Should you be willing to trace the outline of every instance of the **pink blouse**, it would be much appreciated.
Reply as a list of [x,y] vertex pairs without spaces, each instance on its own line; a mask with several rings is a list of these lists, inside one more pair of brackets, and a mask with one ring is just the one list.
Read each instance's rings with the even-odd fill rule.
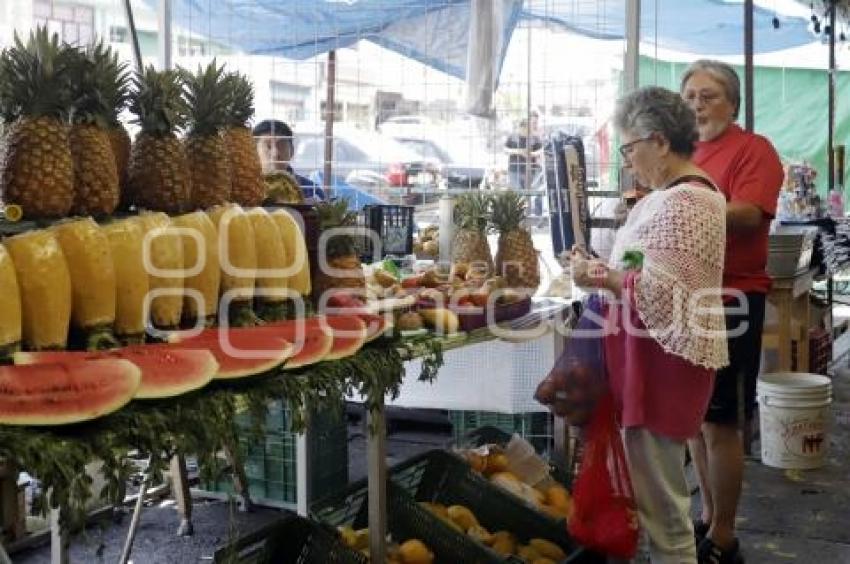
[[[608,303],[606,318],[617,330],[605,337],[605,359],[611,389],[619,412],[621,425],[625,427],[643,427],[657,434],[677,440],[684,440],[698,434],[712,393],[715,371],[695,365],[684,359],[664,351],[658,343],[645,333],[641,336],[629,334],[623,327],[634,327],[646,331],[636,308],[634,297],[634,282],[639,273],[628,273],[624,281],[622,300],[628,300],[630,306],[626,308],[617,303]],[[626,324],[626,314],[630,318]]]

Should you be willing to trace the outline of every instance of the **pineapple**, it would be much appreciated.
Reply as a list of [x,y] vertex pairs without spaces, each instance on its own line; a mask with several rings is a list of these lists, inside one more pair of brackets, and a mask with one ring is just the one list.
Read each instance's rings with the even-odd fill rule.
[[288,210],[278,209],[271,213],[272,218],[278,226],[285,249],[287,264],[286,274],[287,278],[286,284],[291,291],[296,292],[305,298],[311,294],[310,264],[306,244],[302,230],[293,216]]
[[287,171],[275,172],[264,174],[265,197],[271,202],[275,204],[303,204],[305,200],[303,193],[297,180],[293,174]]
[[228,299],[230,324],[237,326],[253,325],[256,321],[252,307],[257,266],[257,253],[252,222],[240,206],[233,204],[214,207],[207,212],[218,233],[219,262],[221,267],[221,294]]
[[108,131],[108,122],[112,111],[104,91],[112,86],[107,83],[112,79],[107,75],[101,73],[94,61],[94,52],[102,53],[105,48],[101,42],[85,51],[68,48],[73,54],[71,90],[73,101],[71,118],[70,145],[74,163],[75,183],[74,187],[75,197],[72,212],[78,215],[104,216],[112,213],[119,204],[119,182],[115,159]]
[[490,276],[494,271],[493,261],[487,237],[489,210],[491,200],[489,196],[479,193],[470,193],[459,196],[454,211],[454,221],[458,229],[453,240],[452,251],[452,263],[465,263],[473,267],[481,277]]
[[72,296],[72,326],[79,331],[86,349],[111,348],[118,345],[111,333],[115,318],[117,289],[114,266],[107,236],[91,218],[56,223],[51,229],[59,242],[67,262],[71,282]]
[[22,331],[23,343],[27,350],[62,350],[66,348],[71,315],[72,292],[69,270],[66,260],[58,241],[50,230],[34,230],[7,239],[4,243],[14,265],[20,295],[22,314]]
[[144,229],[139,219],[134,217],[106,224],[102,229],[109,241],[114,266],[116,283],[116,305],[114,331],[117,337],[125,344],[134,344],[143,343],[146,328],[145,303],[150,287],[150,283],[144,261]]
[[264,321],[274,321],[286,318],[286,304],[289,297],[286,292],[288,288],[288,279],[287,275],[288,259],[281,231],[276,222],[265,209],[257,207],[246,212],[252,224],[257,258],[256,297],[258,314]]
[[128,200],[141,208],[176,213],[186,212],[191,203],[188,164],[183,146],[174,132],[185,125],[187,109],[182,93],[183,86],[178,71],[157,72],[151,65],[142,74],[138,74],[134,80],[134,89],[130,101],[130,111],[136,115],[134,122],[142,128],[131,149],[128,173]]
[[532,294],[536,291],[540,283],[540,276],[538,254],[534,247],[530,233],[521,225],[526,216],[525,198],[514,192],[503,192],[493,198],[492,209],[492,224],[499,233],[498,245],[495,261],[496,273],[505,279],[507,287],[520,290]]
[[262,173],[262,168],[252,132],[248,125],[254,113],[253,103],[254,95],[253,88],[248,78],[239,73],[232,73],[227,76],[230,104],[228,125],[224,132],[224,136],[228,152],[231,175],[231,201],[243,206],[259,206],[264,202],[266,189]]
[[0,243],[0,363],[18,350],[21,339],[22,315],[19,289],[14,265],[8,252],[4,246]]
[[173,218],[175,225],[186,230],[194,230],[195,236],[182,233],[184,266],[187,275],[185,281],[184,320],[194,324],[200,317],[206,322],[214,322],[219,306],[219,293],[221,285],[221,271],[219,260],[218,234],[215,223],[204,213],[199,211]]
[[[353,237],[347,234],[336,234],[325,240],[325,249],[319,249],[319,263],[314,281],[314,297],[320,301],[325,293],[336,289],[347,288],[358,290],[365,290],[365,279],[359,255]],[[321,231],[336,228],[353,227],[356,222],[356,214],[348,211],[348,201],[343,199],[332,203],[320,203],[317,207],[319,215]],[[326,259],[325,265],[321,258],[323,253]]]
[[129,204],[127,200],[127,188],[128,170],[131,147],[130,137],[120,120],[120,114],[128,105],[130,98],[130,74],[126,63],[119,61],[118,54],[108,46],[99,43],[89,51],[91,59],[95,66],[95,72],[100,78],[101,86],[100,90],[106,109],[106,127],[116,166],[121,197],[119,207],[126,210]]
[[183,75],[186,86],[186,98],[189,105],[189,129],[185,144],[189,166],[191,183],[191,199],[193,208],[207,208],[225,203],[230,200],[231,186],[231,179],[227,147],[222,132],[228,121],[227,113],[230,106],[230,97],[223,67],[218,67],[214,59],[206,69],[199,68],[196,74],[183,71]]
[[183,308],[183,292],[184,282],[182,277],[168,276],[169,272],[182,272],[184,265],[184,253],[183,240],[178,232],[172,228],[172,222],[165,213],[158,212],[154,213],[144,213],[137,217],[143,233],[143,248],[147,247],[143,255],[143,260],[148,260],[144,266],[147,273],[150,292],[160,292],[152,297],[149,304],[149,319],[155,327],[167,329],[178,327],[181,320]]
[[67,215],[74,201],[74,167],[69,144],[69,128],[67,124],[70,109],[69,68],[72,61],[71,51],[60,46],[57,34],[49,36],[45,27],[39,27],[29,38],[26,45],[15,35],[14,45],[5,50],[0,58],[0,111],[5,122],[3,159],[0,163],[0,196],[6,203],[20,205],[26,218],[61,217]]

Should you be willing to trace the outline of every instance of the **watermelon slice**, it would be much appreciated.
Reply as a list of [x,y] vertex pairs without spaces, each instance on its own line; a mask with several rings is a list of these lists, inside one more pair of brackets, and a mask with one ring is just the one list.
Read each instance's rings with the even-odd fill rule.
[[44,426],[69,424],[91,420],[118,410],[131,400],[139,387],[141,376],[141,370],[130,361],[122,359],[97,359],[68,364],[64,363],[52,363],[27,366],[0,366],[0,424]]
[[177,333],[172,338],[172,343],[162,346],[179,349],[208,349],[213,355],[219,366],[215,379],[237,379],[262,374],[278,367],[294,355],[296,349],[289,341],[273,334],[255,331],[254,328],[231,328],[225,329],[213,328],[204,330],[196,335],[184,337]]
[[366,342],[370,342],[380,337],[392,329],[394,325],[391,316],[366,313],[358,313],[357,316],[366,324],[367,330],[367,335]]
[[286,361],[284,368],[288,370],[302,367],[322,361],[333,347],[334,339],[330,328],[314,327],[309,327],[304,323],[296,321],[283,321],[255,327],[233,328],[212,328],[206,329],[196,336],[188,337],[175,336],[174,340],[184,346],[201,345],[210,341],[215,341],[228,337],[220,334],[225,331],[232,338],[237,338],[245,342],[254,343],[263,343],[270,339],[282,339],[292,345],[293,353]]
[[366,324],[356,315],[326,315],[308,318],[304,320],[307,327],[329,327],[334,339],[332,351],[326,356],[324,360],[338,360],[353,355],[366,343],[368,334]]
[[57,363],[64,364],[101,359],[127,359],[141,369],[141,383],[135,395],[135,399],[154,399],[177,396],[204,387],[218,372],[218,364],[211,352],[206,349],[167,350],[154,346],[137,345],[121,349],[90,352],[57,352],[53,351],[37,352],[19,352],[14,355],[15,365],[22,365]]

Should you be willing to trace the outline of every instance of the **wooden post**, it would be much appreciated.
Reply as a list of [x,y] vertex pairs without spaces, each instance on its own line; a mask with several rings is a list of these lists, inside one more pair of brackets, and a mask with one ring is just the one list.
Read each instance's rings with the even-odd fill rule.
[[25,510],[22,493],[17,484],[18,470],[8,463],[0,463],[0,528],[5,533],[6,541],[13,541],[23,537],[26,531]]
[[192,504],[191,495],[188,482],[188,474],[184,455],[180,454],[175,454],[170,461],[170,466],[172,485],[172,489],[179,513],[181,517],[181,521],[177,533],[180,536],[189,536],[193,534],[193,526],[191,521],[192,511]]
[[[52,507],[49,511],[49,517],[51,536],[51,555],[50,564],[70,564],[69,553],[68,555],[69,545],[68,531],[61,523],[61,508],[52,509]],[[49,492],[47,498],[50,501],[51,496]]]
[[235,437],[231,437],[230,439],[225,441],[223,450],[228,463],[231,468],[234,490],[241,499],[241,509],[246,512],[253,512],[253,503],[250,496],[249,484],[246,475],[242,458],[239,455],[237,442]]
[[387,498],[386,439],[385,416],[384,411],[383,398],[379,398],[380,405],[373,411],[367,409],[367,465],[369,542],[371,561],[376,562],[384,562],[386,549],[387,513]]
[[332,164],[333,156],[333,137],[335,106],[335,88],[336,66],[336,57],[335,50],[328,51],[327,66],[327,85],[326,102],[324,114],[325,124],[325,141],[323,177],[324,190],[329,199],[333,190],[332,178],[333,170]]

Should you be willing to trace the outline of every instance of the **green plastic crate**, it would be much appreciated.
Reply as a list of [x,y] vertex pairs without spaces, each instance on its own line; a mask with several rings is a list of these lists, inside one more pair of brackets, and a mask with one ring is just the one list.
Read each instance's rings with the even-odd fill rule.
[[273,564],[284,563],[307,564],[365,564],[369,561],[362,555],[344,546],[335,533],[323,525],[295,515],[291,515],[275,521],[253,532],[243,536],[224,547],[217,550],[213,559],[214,564]]
[[[447,525],[418,504],[398,486],[389,481],[387,485],[387,521],[388,531],[393,541],[400,544],[405,541],[414,538],[421,540],[435,554],[435,564],[504,564],[506,561],[493,552]],[[347,525],[357,530],[368,527],[368,488],[366,480],[361,480],[342,492],[322,499],[312,505],[311,510],[312,517],[334,528]]]
[[[253,422],[249,413],[238,413],[235,418],[245,472],[252,499],[260,503],[286,507],[293,506],[297,501],[297,457],[296,434],[291,431],[288,409],[279,401],[271,401],[268,407],[265,424],[265,435],[258,440],[250,432]],[[348,433],[342,405],[337,413],[311,413],[308,445],[311,463],[309,468],[311,489],[310,498],[316,498],[344,489],[348,484]],[[232,476],[227,473],[204,485],[205,489],[212,492],[233,494]]]
[[493,427],[510,434],[516,433],[531,443],[539,454],[544,455],[551,453],[554,445],[552,416],[546,412],[536,412],[516,414],[507,414],[495,412],[477,411],[449,411],[449,418],[453,428],[453,435],[454,443],[459,445],[463,444],[470,433],[482,427]]
[[393,467],[389,472],[391,481],[401,487],[410,496],[418,501],[434,502],[446,505],[464,505],[474,513],[483,527],[491,532],[504,530],[512,532],[523,544],[532,538],[543,538],[558,544],[568,556],[561,562],[573,564],[603,564],[606,559],[579,546],[569,537],[564,522],[550,519],[531,508],[511,494],[490,483],[457,456],[442,450],[432,450],[414,457]]

